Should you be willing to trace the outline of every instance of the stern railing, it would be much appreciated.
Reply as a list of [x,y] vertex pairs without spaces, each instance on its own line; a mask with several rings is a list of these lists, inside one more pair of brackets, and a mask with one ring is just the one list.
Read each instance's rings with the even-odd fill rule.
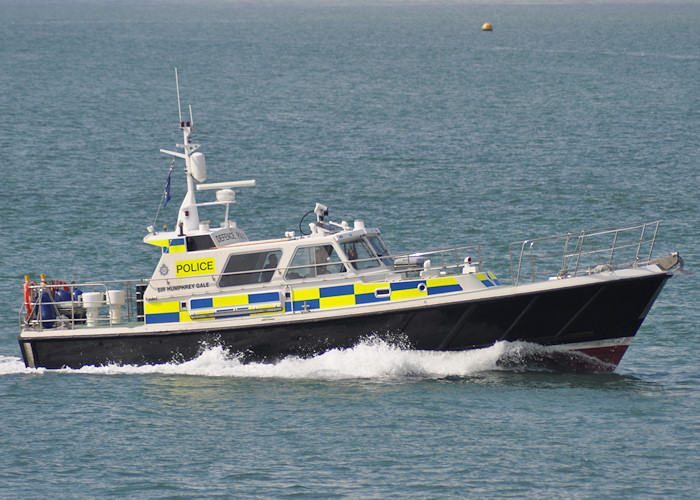
[[25,283],[25,298],[19,314],[20,327],[38,330],[61,328],[72,329],[82,325],[95,326],[123,325],[143,321],[143,294],[147,286],[147,280],[100,281],[76,283],[69,283],[42,280],[38,283]]

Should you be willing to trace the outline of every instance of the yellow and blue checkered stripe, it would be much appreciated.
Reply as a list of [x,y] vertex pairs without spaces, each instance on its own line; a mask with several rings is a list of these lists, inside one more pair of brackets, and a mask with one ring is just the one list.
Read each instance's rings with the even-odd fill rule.
[[162,253],[174,253],[185,252],[187,251],[185,239],[183,238],[174,238],[176,239],[155,240],[146,242],[148,243],[162,248]]
[[[359,283],[298,290],[294,290],[284,303],[284,312],[298,312],[312,310],[401,300],[462,291],[463,289],[455,277],[440,278],[375,284],[363,284]],[[264,313],[266,308],[275,308],[274,312],[281,312],[276,307],[281,307],[280,294],[276,291],[240,295],[190,299],[190,311],[182,311],[179,301],[145,303],[145,319],[147,324],[192,321],[190,312],[199,314],[216,313],[218,318]],[[491,273],[477,273],[476,277],[487,287],[500,286],[500,281]],[[231,315],[221,314],[231,311]],[[245,313],[249,308],[250,314]]]
[[435,295],[463,290],[455,278],[439,278],[435,279],[418,280],[378,284],[363,284],[343,285],[293,291],[291,299],[285,302],[285,311],[303,311],[336,307],[402,300],[403,299]]
[[[192,321],[190,312],[201,314],[231,312],[230,316],[224,314],[216,317],[241,316],[252,314],[264,313],[266,308],[281,307],[280,295],[277,291],[251,294],[195,299],[190,300],[190,311],[185,311],[181,310],[180,301],[156,302],[145,302],[145,320],[146,324]],[[250,310],[249,314],[245,314],[245,310]]]
[[186,249],[185,238],[178,238],[169,240],[168,246],[163,247],[163,253],[175,253],[186,252],[187,248]]
[[[228,312],[235,313],[236,316],[245,315],[245,311],[250,311],[249,314],[263,312],[265,308],[280,307],[281,303],[279,292],[264,292],[244,295],[230,296],[196,299],[192,299],[190,303],[190,310],[199,314],[214,313],[220,314]],[[225,313],[224,315],[218,317],[226,317]]]
[[475,276],[487,287],[500,286],[501,283],[496,277],[493,273],[487,272],[489,273],[476,273]]
[[189,320],[189,316],[185,313],[183,318],[183,313],[180,309],[180,305],[179,301],[170,301],[166,302],[147,302],[144,304],[145,324],[165,323],[185,321]]

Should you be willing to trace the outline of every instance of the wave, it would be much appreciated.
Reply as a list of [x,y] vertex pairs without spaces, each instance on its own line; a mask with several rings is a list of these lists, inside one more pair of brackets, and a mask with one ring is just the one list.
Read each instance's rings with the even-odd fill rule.
[[24,373],[42,373],[46,369],[38,369],[26,368],[21,358],[12,356],[6,356],[0,355],[0,375],[4,375]]
[[[350,348],[342,349],[336,348],[310,358],[287,357],[276,363],[243,363],[236,357],[220,346],[207,348],[199,357],[187,362],[137,366],[129,365],[86,366],[79,369],[48,370],[51,372],[113,375],[118,374],[160,374],[216,377],[335,380],[352,379],[398,379],[411,377],[433,379],[471,376],[481,372],[497,370],[546,369],[558,370],[558,366],[552,363],[552,359],[564,359],[567,364],[575,363],[591,368],[584,371],[610,371],[591,358],[579,353],[558,351],[542,346],[520,342],[498,342],[490,347],[458,352],[412,350],[378,339],[368,339]],[[47,370],[26,368],[20,357],[0,356],[0,375],[30,373],[43,373]]]

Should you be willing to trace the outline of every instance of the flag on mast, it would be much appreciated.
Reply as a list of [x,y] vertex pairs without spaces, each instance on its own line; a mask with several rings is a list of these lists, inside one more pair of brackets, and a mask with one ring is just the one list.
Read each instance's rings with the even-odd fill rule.
[[170,193],[171,177],[173,169],[175,164],[174,158],[170,166],[169,172],[164,191],[164,197],[163,208],[165,208],[167,204],[170,199]]

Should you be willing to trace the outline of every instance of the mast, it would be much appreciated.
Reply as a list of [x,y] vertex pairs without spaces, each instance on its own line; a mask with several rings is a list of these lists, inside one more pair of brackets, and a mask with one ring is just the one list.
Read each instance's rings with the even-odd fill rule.
[[189,105],[190,121],[184,122],[182,118],[179,85],[177,68],[175,68],[176,81],[180,127],[183,132],[183,143],[175,145],[185,151],[182,153],[161,149],[159,150],[163,153],[168,154],[185,160],[185,171],[187,182],[187,192],[181,204],[178,215],[177,226],[179,235],[198,230],[200,224],[195,193],[195,180],[202,181],[207,178],[195,179],[194,172],[194,165],[197,160],[203,163],[205,158],[200,153],[201,160],[193,154],[200,146],[200,144],[192,144],[190,136],[194,129],[192,115],[192,109]]
[[[223,182],[204,184],[207,179],[207,172],[205,155],[196,151],[201,145],[192,143],[191,136],[193,129],[192,107],[189,105],[189,122],[182,121],[182,115],[177,67],[175,70],[178,103],[179,125],[183,132],[183,143],[175,145],[184,151],[183,153],[162,149],[161,152],[185,160],[185,170],[187,185],[187,190],[180,207],[178,215],[176,232],[178,236],[183,236],[200,231],[210,232],[208,225],[201,226],[198,211],[198,206],[220,205],[226,205],[226,217],[222,227],[230,228],[236,226],[231,226],[229,219],[229,205],[235,202],[235,192],[230,188],[251,187],[256,185],[255,180]],[[204,203],[197,203],[195,192],[199,190],[211,190],[216,189],[216,201]],[[148,232],[155,234],[152,225]],[[245,234],[239,231],[246,240]]]

